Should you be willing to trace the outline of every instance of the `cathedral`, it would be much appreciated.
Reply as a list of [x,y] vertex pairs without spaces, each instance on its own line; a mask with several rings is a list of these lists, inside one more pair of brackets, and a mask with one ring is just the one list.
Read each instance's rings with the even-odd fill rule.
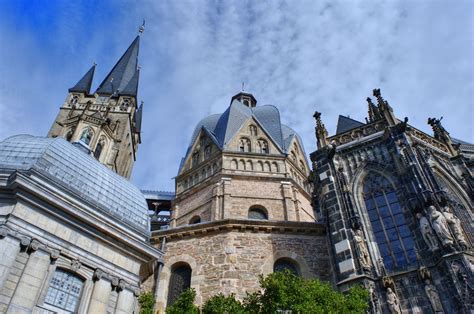
[[241,299],[259,288],[258,277],[287,269],[299,276],[330,282],[334,288],[344,292],[354,285],[362,285],[370,292],[369,313],[470,313],[474,311],[473,258],[474,145],[451,137],[438,118],[428,118],[433,134],[426,134],[399,117],[378,89],[373,90],[373,98],[367,98],[368,115],[364,123],[339,115],[336,134],[328,135],[321,112],[314,112],[317,150],[307,155],[300,137],[290,126],[282,124],[278,107],[258,104],[252,93],[242,91],[231,97],[225,111],[205,117],[196,125],[187,147],[182,147],[183,154],[173,192],[140,190],[129,181],[141,142],[143,104],[138,100],[140,33],[96,89],[92,90],[96,64],[71,87],[47,136],[18,135],[0,140],[0,313],[139,313],[138,297],[147,291],[154,296],[154,312],[163,313],[187,287],[195,289],[197,306],[220,292]]

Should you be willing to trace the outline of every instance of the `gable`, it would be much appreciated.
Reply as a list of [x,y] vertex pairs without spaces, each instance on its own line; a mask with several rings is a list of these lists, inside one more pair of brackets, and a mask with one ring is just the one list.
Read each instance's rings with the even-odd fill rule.
[[220,150],[213,137],[205,128],[201,128],[201,130],[196,136],[192,145],[189,149],[189,153],[187,155],[180,168],[179,174],[180,174],[192,168],[195,168],[202,164],[216,152]]

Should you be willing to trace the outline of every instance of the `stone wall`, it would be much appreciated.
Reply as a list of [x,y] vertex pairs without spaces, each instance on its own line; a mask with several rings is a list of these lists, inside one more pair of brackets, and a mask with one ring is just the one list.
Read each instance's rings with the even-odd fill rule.
[[[259,287],[258,278],[260,274],[266,275],[272,272],[274,263],[278,258],[289,258],[297,264],[302,275],[307,278],[319,278],[323,280],[329,280],[330,273],[326,238],[322,235],[285,234],[276,232],[262,232],[257,229],[245,231],[245,227],[241,225],[242,231],[219,228],[217,232],[200,235],[199,231],[194,232],[195,236],[186,238],[167,236],[166,251],[163,271],[160,275],[160,280],[157,303],[163,309],[166,305],[171,268],[178,263],[187,263],[192,269],[191,287],[197,290],[196,304],[201,304],[212,296],[222,292],[225,296],[234,292],[239,300],[244,298],[247,292],[255,291]],[[159,239],[157,234],[154,239]]]

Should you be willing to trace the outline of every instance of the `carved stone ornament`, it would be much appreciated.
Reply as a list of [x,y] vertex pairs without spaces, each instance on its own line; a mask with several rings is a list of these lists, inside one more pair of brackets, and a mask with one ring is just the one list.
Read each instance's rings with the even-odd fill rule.
[[120,291],[125,289],[127,286],[127,285],[126,281],[121,279],[120,281],[119,279],[119,282],[117,286],[118,290],[120,290]]
[[389,287],[388,289],[387,287],[387,304],[391,314],[401,314],[402,312],[401,313],[400,303],[398,298],[395,292]]
[[133,290],[134,295],[137,297],[141,294],[141,292],[140,288],[136,287],[134,287]]
[[425,281],[425,286],[424,288],[427,296],[431,304],[432,308],[435,313],[443,313],[443,309],[441,301],[438,293],[436,288],[431,282],[428,278]]
[[81,262],[78,260],[72,260],[71,262],[71,266],[72,270],[77,271],[79,270],[81,266]]
[[112,277],[111,279],[111,283],[113,287],[118,287],[119,283],[119,279],[116,277]]
[[50,253],[50,257],[52,261],[54,261],[58,259],[60,255],[60,251],[56,249],[51,249]]
[[431,275],[427,267],[423,266],[422,265],[419,269],[419,274],[421,278],[421,279],[425,280],[431,278]]
[[432,205],[428,207],[427,213],[428,212],[433,230],[434,230],[444,246],[452,247],[453,243],[453,238],[449,229],[445,216]]
[[419,221],[419,228],[424,240],[430,251],[435,251],[439,249],[438,242],[434,233],[433,229],[432,229],[428,220],[425,216],[420,213],[417,213],[416,216]]
[[1,227],[0,228],[0,238],[5,238],[9,233],[9,229],[7,227],[3,226]]
[[23,247],[27,247],[29,246],[31,242],[31,238],[24,236],[22,237],[21,237],[20,241],[20,245]]
[[387,277],[383,277],[382,280],[384,287],[389,288],[394,288],[395,284],[392,278],[385,276]]
[[41,243],[38,240],[34,239],[33,239],[30,244],[29,249],[32,251],[36,251],[41,247]]
[[96,269],[94,273],[93,278],[95,280],[100,280],[105,276],[105,272],[100,269]]

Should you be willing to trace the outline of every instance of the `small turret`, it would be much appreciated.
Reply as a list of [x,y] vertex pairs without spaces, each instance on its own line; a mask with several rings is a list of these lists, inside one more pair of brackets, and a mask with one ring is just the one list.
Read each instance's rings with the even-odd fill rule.
[[328,135],[327,129],[321,119],[321,113],[319,112],[315,112],[313,116],[315,118],[316,122],[315,132],[317,140],[317,144],[318,148],[319,149],[329,144],[327,139]]

